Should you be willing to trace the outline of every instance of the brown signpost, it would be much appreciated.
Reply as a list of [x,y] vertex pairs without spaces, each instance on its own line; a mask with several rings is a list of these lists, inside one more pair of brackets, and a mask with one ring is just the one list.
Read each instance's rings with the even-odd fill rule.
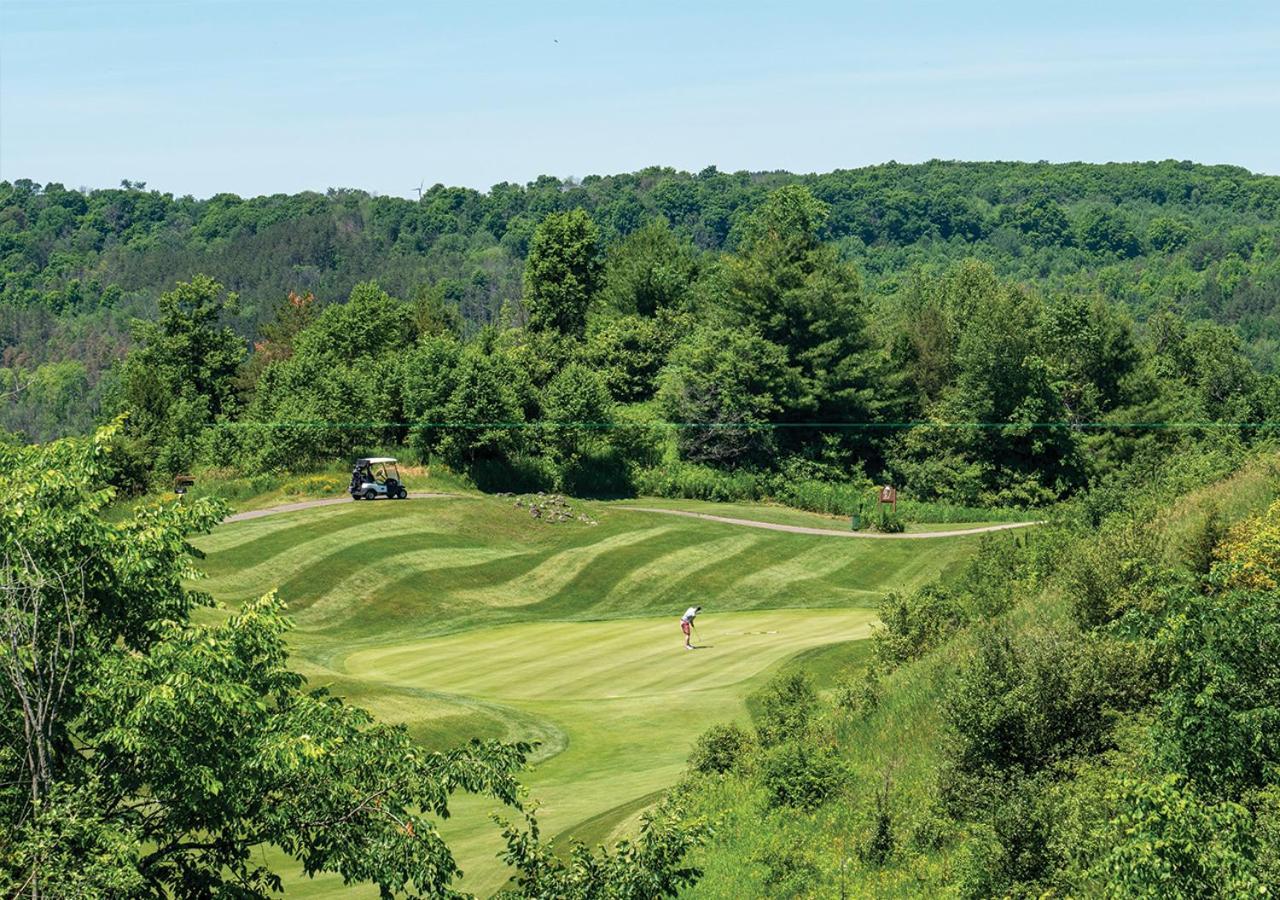
[[891,504],[896,515],[896,508],[897,494],[896,489],[888,485],[886,485],[881,488],[879,495],[879,502],[881,505],[886,504]]

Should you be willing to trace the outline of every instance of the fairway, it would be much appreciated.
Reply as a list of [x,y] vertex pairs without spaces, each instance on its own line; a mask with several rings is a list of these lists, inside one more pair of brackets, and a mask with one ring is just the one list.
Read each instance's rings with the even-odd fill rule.
[[[966,557],[977,546],[978,536],[918,541],[847,541],[674,516],[650,516],[600,503],[589,506],[599,525],[538,523],[499,498],[458,496],[401,504],[342,504],[229,523],[199,541],[209,578],[200,586],[231,606],[278,586],[298,627],[291,636],[294,665],[312,680],[368,708],[385,721],[402,723],[424,744],[444,747],[474,736],[538,741],[534,767],[524,780],[539,805],[544,832],[604,841],[626,831],[650,802],[678,779],[694,739],[712,723],[746,718],[745,697],[797,652],[865,640],[874,624],[874,605],[887,590],[917,587]],[[507,876],[495,857],[500,847],[488,804],[463,795],[444,830],[467,874],[461,887],[484,895],[501,886]],[[684,650],[676,618],[691,602],[704,605],[693,652]],[[292,893],[308,896],[351,896],[337,879],[291,880]]]

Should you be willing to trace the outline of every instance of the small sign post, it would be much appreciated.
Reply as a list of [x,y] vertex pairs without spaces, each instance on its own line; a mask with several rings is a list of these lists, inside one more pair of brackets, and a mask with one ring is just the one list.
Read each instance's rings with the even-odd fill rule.
[[897,494],[896,489],[888,485],[886,485],[881,488],[879,495],[879,502],[882,506],[885,504],[892,504],[893,511],[896,515],[896,508]]
[[180,496],[186,494],[191,487],[195,485],[195,480],[193,476],[187,475],[179,475],[175,477],[174,489],[174,493]]

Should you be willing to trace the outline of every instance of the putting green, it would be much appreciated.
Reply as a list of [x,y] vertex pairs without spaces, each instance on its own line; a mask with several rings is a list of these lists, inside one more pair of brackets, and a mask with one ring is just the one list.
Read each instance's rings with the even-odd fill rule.
[[[572,834],[603,842],[633,826],[640,812],[679,777],[694,739],[712,723],[746,718],[744,698],[790,657],[807,650],[864,639],[875,621],[872,608],[887,589],[913,589],[972,553],[977,537],[922,542],[842,541],[677,517],[647,517],[601,504],[590,508],[599,525],[537,523],[497,498],[452,498],[413,503],[334,506],[227,524],[196,543],[207,552],[205,589],[230,605],[278,586],[298,627],[291,636],[294,665],[317,686],[328,686],[387,721],[401,722],[425,745],[448,746],[475,736],[539,741],[540,747],[525,782],[539,806],[545,835]],[[444,831],[467,875],[460,887],[484,895],[501,886],[508,876],[496,857],[500,847],[489,804],[462,795]],[[362,896],[334,878],[289,880],[290,893],[303,896]],[[677,617],[691,602],[705,606],[694,651],[684,651]]]

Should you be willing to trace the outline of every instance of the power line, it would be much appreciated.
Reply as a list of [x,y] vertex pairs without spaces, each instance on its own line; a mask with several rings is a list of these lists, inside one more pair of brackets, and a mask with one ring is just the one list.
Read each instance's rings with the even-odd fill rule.
[[762,423],[740,422],[681,422],[661,421],[639,422],[515,421],[501,422],[354,422],[311,420],[288,420],[284,421],[242,421],[213,423],[217,428],[320,428],[346,430],[362,429],[462,430],[519,429],[590,429],[609,430],[633,428],[669,429],[760,430],[813,429],[867,430],[926,429],[1021,430],[1033,429],[1106,430],[1280,429],[1280,422],[1181,421],[1165,422],[1076,422],[1062,421],[1021,423],[1007,422],[949,422],[929,420],[898,422],[827,422],[817,421]]

